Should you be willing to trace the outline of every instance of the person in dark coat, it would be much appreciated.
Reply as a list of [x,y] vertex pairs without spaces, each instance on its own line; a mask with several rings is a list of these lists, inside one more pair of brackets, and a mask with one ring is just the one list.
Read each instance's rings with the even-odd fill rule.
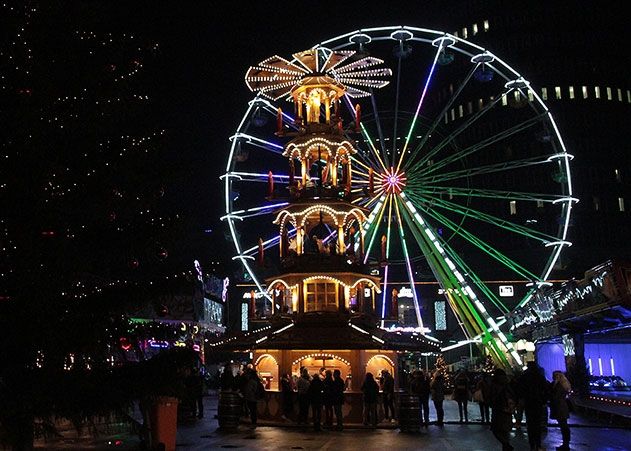
[[283,413],[282,418],[286,420],[292,415],[293,411],[293,389],[291,380],[289,374],[283,374],[281,381],[281,389],[282,407]]
[[561,370],[553,371],[553,379],[550,403],[550,417],[554,419],[558,422],[561,431],[563,444],[555,449],[565,451],[570,449],[569,445],[570,441],[570,429],[568,425],[569,411],[567,396],[571,391],[571,385]]
[[382,394],[382,398],[385,420],[395,422],[394,395],[394,379],[392,375],[387,370],[383,370],[381,374],[382,374],[381,384]]
[[423,370],[418,370],[414,372],[412,380],[410,383],[410,392],[419,397],[419,403],[420,423],[427,427],[429,423],[429,402],[430,392],[429,379]]
[[503,369],[496,369],[491,382],[490,399],[490,405],[492,410],[491,429],[494,435],[501,444],[503,451],[510,451],[514,449],[510,443],[510,432],[512,429],[512,414],[514,409],[516,396],[513,392],[506,374]]
[[309,394],[308,390],[311,382],[310,377],[306,368],[301,368],[301,374],[296,383],[297,388],[298,402],[299,406],[298,423],[300,424],[307,423],[308,412],[310,403]]
[[464,422],[468,424],[468,403],[470,392],[470,384],[468,374],[464,369],[458,373],[454,379],[454,386],[453,399],[457,402],[459,411],[460,423]]
[[345,382],[341,377],[341,373],[339,369],[335,369],[333,373],[332,396],[333,394],[333,406],[336,418],[337,426],[337,430],[343,430],[343,422],[342,407],[344,400]]
[[322,400],[324,407],[325,418],[324,423],[326,428],[332,428],[333,424],[333,404],[334,402],[333,385],[334,382],[331,370],[325,370],[325,375],[323,381],[323,391]]
[[247,403],[252,427],[257,427],[257,407],[258,399],[257,393],[259,389],[259,384],[262,383],[256,371],[257,370],[249,369],[246,373],[247,380],[244,386],[242,393],[245,400]]
[[308,390],[308,394],[312,411],[312,416],[313,426],[315,431],[321,431],[321,421],[323,396],[323,392],[324,386],[323,382],[320,378],[318,373],[314,373],[310,384]]
[[475,391],[478,392],[475,396],[477,397],[476,401],[478,402],[479,406],[480,413],[481,419],[480,421],[484,424],[490,424],[490,391],[491,383],[490,378],[488,373],[482,373],[479,378],[476,384]]
[[536,451],[542,449],[542,421],[546,412],[546,406],[549,395],[549,382],[546,380],[542,370],[534,361],[529,361],[526,369],[518,379],[517,386],[519,391],[518,396],[524,400],[524,410],[526,415],[527,431],[531,451]]
[[443,405],[445,394],[444,392],[445,388],[445,378],[443,374],[442,370],[436,370],[430,382],[430,387],[432,400],[436,411],[437,416],[437,420],[436,424],[441,427],[443,426],[444,422],[444,410]]
[[368,372],[367,371],[366,376],[361,388],[363,393],[364,411],[364,425],[370,425],[376,428],[377,422],[377,399],[379,391],[379,387],[372,373]]

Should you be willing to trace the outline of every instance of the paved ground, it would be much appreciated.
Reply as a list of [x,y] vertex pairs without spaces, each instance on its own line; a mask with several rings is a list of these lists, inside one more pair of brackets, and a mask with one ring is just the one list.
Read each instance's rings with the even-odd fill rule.
[[[474,421],[470,424],[460,424],[456,421],[458,416],[456,402],[445,400],[446,424],[441,428],[433,424],[418,434],[401,433],[394,425],[384,423],[375,430],[358,426],[349,426],[343,432],[330,431],[316,432],[290,424],[281,427],[260,425],[253,430],[244,422],[235,433],[224,433],[219,430],[215,416],[217,409],[217,396],[209,396],[204,399],[205,418],[181,421],[178,427],[177,448],[181,450],[235,449],[250,450],[312,449],[369,450],[387,451],[393,449],[458,450],[500,450],[500,446],[486,426]],[[631,430],[595,423],[588,418],[573,416],[572,421],[572,450],[631,450]],[[139,449],[139,438],[133,434],[123,433],[95,439],[87,437],[77,438],[70,436],[60,441],[35,444],[38,449],[99,449],[106,450]],[[545,449],[554,450],[560,443],[560,433],[557,427],[550,426],[544,441]],[[529,450],[525,429],[513,431],[511,441],[516,450]],[[475,420],[479,418],[477,405],[469,405],[470,419]],[[430,410],[430,417],[434,416],[433,406]]]

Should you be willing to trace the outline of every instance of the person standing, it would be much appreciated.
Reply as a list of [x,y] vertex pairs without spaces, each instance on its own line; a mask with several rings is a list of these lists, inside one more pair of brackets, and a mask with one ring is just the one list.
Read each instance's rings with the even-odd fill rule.
[[333,426],[333,403],[334,399],[333,388],[333,382],[334,382],[331,370],[325,370],[325,376],[323,380],[323,392],[322,399],[323,401],[325,418],[324,423],[326,428],[331,429]]
[[322,400],[324,386],[323,382],[320,378],[318,373],[314,373],[310,384],[308,390],[308,396],[309,400],[312,410],[312,416],[313,426],[315,431],[321,431]]
[[293,393],[292,382],[289,374],[285,373],[281,379],[281,393],[282,410],[283,412],[282,417],[285,421],[289,419],[293,412]]
[[252,426],[257,427],[257,404],[260,397],[259,393],[263,385],[255,369],[249,369],[247,372],[247,381],[242,392],[247,404]]
[[345,382],[341,377],[341,373],[339,369],[335,369],[333,373],[333,383],[332,387],[333,401],[333,406],[336,418],[337,426],[337,430],[341,431],[343,428],[343,422],[342,407],[344,400]]
[[379,389],[379,387],[372,373],[368,372],[367,371],[366,376],[361,388],[363,393],[364,409],[364,425],[370,425],[375,428],[377,424],[377,400]]
[[411,393],[419,397],[419,403],[420,423],[427,427],[429,423],[429,405],[430,389],[428,377],[423,370],[416,370],[412,380],[410,383],[410,389]]
[[479,406],[481,421],[484,425],[490,423],[490,408],[489,404],[490,398],[490,383],[489,378],[487,373],[482,373],[479,377],[475,387],[474,396],[474,401],[477,401]]
[[457,402],[458,406],[460,423],[468,423],[468,402],[470,391],[470,386],[468,374],[465,369],[458,372],[454,380],[454,388],[453,399]]
[[519,391],[518,397],[524,399],[524,410],[526,415],[527,431],[531,451],[537,451],[542,449],[542,422],[546,412],[546,405],[549,395],[549,383],[545,378],[541,369],[534,361],[529,361],[526,369],[518,379],[517,386]]
[[569,445],[570,441],[570,429],[568,425],[569,411],[567,396],[571,390],[571,385],[562,371],[557,370],[552,373],[553,379],[550,404],[550,417],[556,420],[559,425],[561,432],[563,441],[561,446],[555,448],[560,451],[565,451],[570,449]]
[[200,419],[204,417],[204,413],[203,398],[206,390],[205,383],[201,368],[192,367],[192,374],[193,375],[192,382],[192,387],[193,393],[196,409],[197,418]]
[[444,413],[443,404],[444,400],[445,380],[442,370],[436,370],[434,373],[430,383],[431,395],[432,399],[436,412],[437,416],[437,420],[436,424],[441,427],[443,426],[444,422]]
[[382,398],[385,420],[388,421],[395,422],[394,397],[394,379],[391,374],[387,370],[383,370],[381,374],[382,374],[381,384],[382,392]]
[[514,449],[510,443],[510,432],[512,429],[512,415],[515,404],[515,397],[505,372],[501,369],[496,369],[492,378],[490,394],[490,403],[492,411],[491,428],[493,434],[501,444],[503,451],[510,451]]
[[298,379],[297,384],[297,389],[299,408],[298,423],[301,424],[307,423],[308,413],[310,401],[309,396],[310,377],[306,368],[302,367],[301,370],[301,375]]

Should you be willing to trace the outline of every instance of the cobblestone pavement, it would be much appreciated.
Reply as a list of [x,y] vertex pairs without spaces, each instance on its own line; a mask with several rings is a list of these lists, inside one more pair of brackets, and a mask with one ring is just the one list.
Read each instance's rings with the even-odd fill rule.
[[[205,417],[201,419],[181,419],[177,435],[177,450],[211,450],[218,449],[267,450],[317,449],[356,450],[375,450],[386,451],[394,449],[455,450],[501,450],[500,446],[486,425],[480,424],[477,404],[469,405],[469,418],[473,421],[469,424],[461,424],[457,421],[458,415],[456,402],[445,400],[445,424],[442,428],[432,424],[418,433],[401,433],[395,424],[381,423],[376,430],[357,425],[348,425],[344,431],[330,431],[314,432],[308,428],[289,423],[280,426],[269,426],[262,423],[255,429],[250,428],[245,418],[238,431],[231,433],[222,432],[219,428],[215,417],[217,410],[217,398],[215,394],[204,398]],[[572,450],[601,450],[614,451],[631,449],[631,431],[618,427],[596,423],[584,417],[574,416],[571,421],[572,426]],[[113,436],[102,436],[96,440],[91,438],[67,438],[56,442],[36,443],[37,449],[99,449],[106,450],[139,449],[140,443],[138,437],[131,434],[120,434]],[[552,450],[561,443],[560,430],[551,422],[544,440],[544,448]],[[516,451],[529,449],[526,431],[524,427],[511,433],[511,442]],[[434,416],[433,407],[430,407],[430,417]]]

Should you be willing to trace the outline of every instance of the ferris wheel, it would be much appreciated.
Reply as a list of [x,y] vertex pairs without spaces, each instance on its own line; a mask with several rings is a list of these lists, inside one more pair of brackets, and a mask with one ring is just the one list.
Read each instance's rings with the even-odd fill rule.
[[[557,125],[535,87],[497,55],[469,41],[441,31],[404,26],[356,30],[316,44],[321,56],[345,54],[358,77],[354,79],[343,67],[332,67],[327,75],[345,82],[358,82],[344,94],[344,135],[355,147],[351,188],[354,203],[368,211],[362,238],[366,244],[365,263],[378,262],[384,297],[393,277],[404,278],[411,289],[418,327],[424,327],[415,283],[429,275],[438,282],[465,335],[471,339],[485,337],[502,357],[520,359],[500,328],[505,320],[497,320],[529,302],[536,290],[547,282],[565,247],[572,245],[567,236],[573,202],[570,159]],[[285,194],[292,174],[287,174],[287,159],[282,156],[285,142],[277,130],[296,128],[286,96],[259,95],[250,100],[233,136],[224,176],[225,216],[236,255],[260,292],[265,293],[263,279],[274,266],[260,260],[279,244],[278,230],[272,225],[273,213],[287,204]],[[526,281],[530,287],[516,303],[507,306],[485,281],[500,278]],[[277,87],[290,82],[291,74],[278,73]]]

